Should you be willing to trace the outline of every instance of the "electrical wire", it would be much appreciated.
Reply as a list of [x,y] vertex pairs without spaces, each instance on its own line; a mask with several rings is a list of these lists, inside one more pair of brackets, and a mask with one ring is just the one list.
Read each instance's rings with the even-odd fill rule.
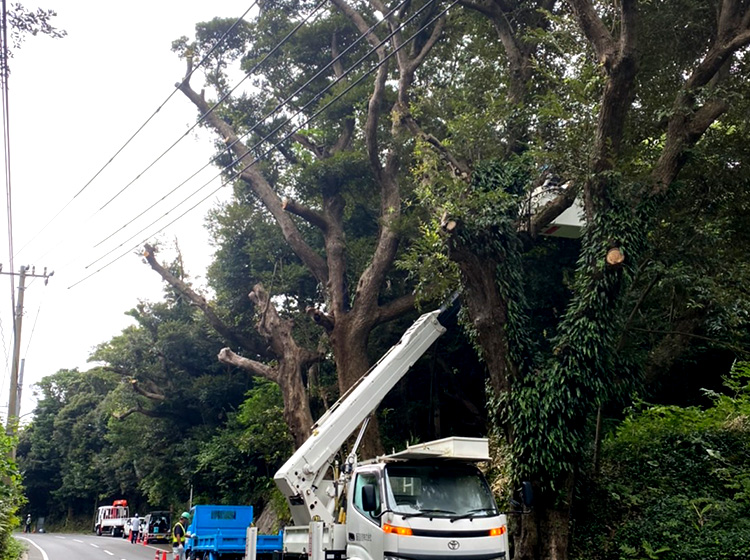
[[[95,244],[92,248],[97,248],[144,215],[145,215],[195,177],[202,171],[209,167],[225,154],[230,152],[231,148],[258,128],[264,122],[276,113],[305,89],[313,82],[363,40],[378,26],[382,23],[409,0],[401,0],[401,2],[392,8],[384,17],[373,25],[337,56],[329,62],[295,91],[280,102],[274,108],[259,119],[251,128],[229,144],[199,169],[163,196],[106,237]],[[341,80],[339,78],[326,88],[326,92]],[[222,171],[211,179],[211,181],[221,175]],[[388,38],[380,43],[385,44]],[[406,22],[411,20],[414,16]]]
[[15,294],[15,277],[13,273],[14,267],[12,195],[11,166],[10,135],[9,90],[8,84],[9,78],[9,61],[7,23],[7,5],[6,0],[2,0],[0,8],[0,40],[2,44],[0,50],[0,77],[2,93],[3,131],[5,175],[6,205],[9,263],[10,271],[11,311],[13,315],[14,337],[18,336],[17,321],[15,310],[16,305]]
[[105,208],[117,198],[145,173],[164,157],[192,131],[196,128],[243,83],[253,75],[264,62],[287,42],[328,0],[321,0],[292,30],[247,73],[232,89],[227,92],[203,115],[183,134],[175,141],[141,172],[105,203],[94,215]]
[[[249,149],[240,157],[234,160],[213,177],[206,183],[164,214],[112,249],[85,267],[88,268],[111,254],[160,220],[166,217],[169,213],[188,201],[199,192],[205,188],[227,171],[238,163],[262,144],[311,105],[317,101],[324,95],[350,74],[372,54],[385,44],[397,33],[417,17],[435,1],[434,0],[424,5],[388,35],[361,57],[331,83],[288,118]],[[263,117],[249,130],[232,142],[227,149],[231,148],[243,138],[247,137],[254,130],[267,118],[274,113],[299,92],[304,87],[317,77],[318,73],[293,94],[280,103],[276,108]],[[334,102],[358,84],[373,71],[379,67],[382,63],[377,65],[323,108],[314,115],[316,116]],[[119,229],[118,232],[155,207],[155,205],[151,205],[142,212]],[[375,24],[358,38],[357,42],[368,35],[375,28]],[[111,238],[117,231],[95,245],[96,248],[107,239]],[[155,204],[157,204],[176,189],[173,190]],[[335,63],[339,57],[336,58],[329,65]],[[224,182],[219,188],[225,186],[228,182]],[[204,169],[210,164],[206,164],[200,170]],[[305,126],[310,119],[300,126]],[[300,129],[301,127],[293,131],[292,134]],[[216,156],[212,161],[214,161],[220,156]],[[184,185],[183,181],[178,187]],[[287,136],[282,142],[289,138]],[[228,181],[233,179],[235,177],[231,177]],[[218,189],[210,194],[214,194]],[[393,10],[398,9],[399,5]],[[388,15],[394,12],[390,11]],[[409,41],[414,38],[412,36]]]
[[[335,102],[345,95],[407,45],[421,32],[448,12],[460,0],[453,0],[450,4],[414,33],[396,49],[388,54],[371,69],[327,103],[310,117],[284,136],[281,140],[273,144],[268,150],[231,176],[213,191],[194,205],[150,235],[150,237],[159,233],[183,217],[204,202],[246,170],[268,155],[295,133],[308,124]],[[139,248],[147,239],[140,242],[93,272],[68,287],[71,289],[92,277],[127,255]],[[87,268],[99,261],[156,223],[208,185],[204,185],[172,209],[111,251],[90,264]],[[281,123],[271,134],[273,134],[286,123]],[[400,30],[399,28],[392,32],[389,38]],[[436,0],[431,0],[427,5],[433,4]],[[240,158],[244,158],[251,150]],[[227,168],[235,164],[233,161]],[[268,138],[269,134],[261,142]]]
[[[128,183],[87,219],[88,222],[98,213],[105,208],[121,194],[131,186],[150,169],[173,149],[193,130],[198,126],[241,85],[245,81],[257,71],[265,62],[271,56],[279,49],[306,23],[318,12],[318,10],[326,4],[328,0],[321,0],[304,18],[251,69],[246,74],[232,89],[227,92],[203,115],[186,132],[182,134],[165,150],[132,180]],[[207,164],[202,168],[180,184],[180,186],[189,181],[203,169],[209,165]],[[184,83],[192,73],[183,79],[181,83]],[[205,61],[208,55],[205,55],[201,61]],[[172,193],[168,193],[162,199],[167,197]],[[175,91],[179,90],[179,83],[178,86]],[[227,36],[227,32],[222,37]]]
[[[436,0],[431,0],[379,43],[356,62],[336,80],[317,95],[284,122],[279,125],[242,155],[227,166],[220,173],[169,210],[133,235],[85,267],[87,269],[112,253],[157,223],[209,185],[226,170],[234,166],[310,105],[316,101],[346,76],[364,60],[384,44]],[[268,155],[282,143],[314,119],[339,99],[345,95],[386,62],[402,48],[410,42],[423,30],[445,14],[459,0],[456,0],[416,32],[398,48],[392,52],[361,77],[336,96],[306,120],[273,145],[263,154],[257,157],[249,164],[231,176],[216,189],[182,214],[152,234],[156,235],[204,202],[246,170]],[[139,245],[132,248],[98,271],[115,262],[137,248],[144,240]]]
[[[179,85],[178,83],[168,96],[109,159],[86,183],[50,220],[19,249],[19,254],[36,239],[73,203],[75,199],[85,191],[94,181],[147,126],[165,106],[179,90]],[[244,18],[256,5],[259,0],[254,0],[244,13],[229,27],[200,60],[188,73],[182,81],[189,80],[192,76],[208,59],[213,53],[229,35],[240,23]],[[145,172],[144,170],[133,182]],[[2,0],[4,6],[6,0]]]

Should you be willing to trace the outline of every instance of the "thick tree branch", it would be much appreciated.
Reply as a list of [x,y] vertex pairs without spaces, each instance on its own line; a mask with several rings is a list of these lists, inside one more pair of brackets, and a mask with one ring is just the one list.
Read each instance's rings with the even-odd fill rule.
[[162,418],[164,415],[152,410],[142,408],[139,404],[135,404],[137,405],[123,412],[115,412],[111,415],[118,420],[123,420],[128,417],[134,414],[140,414],[147,417],[154,418]]
[[248,296],[256,306],[260,317],[257,325],[258,331],[267,341],[278,358],[293,360],[299,362],[301,367],[306,367],[320,359],[319,355],[298,345],[293,334],[293,321],[281,317],[272,301],[270,295],[261,284],[256,284]]
[[377,314],[377,323],[380,324],[385,323],[397,318],[414,309],[416,301],[416,297],[415,294],[407,294],[380,307],[379,308]]
[[228,327],[218,316],[212,307],[204,297],[194,291],[190,286],[170,272],[156,260],[154,247],[145,243],[143,255],[150,267],[160,275],[162,279],[175,288],[203,312],[210,325],[229,342],[257,355],[265,355],[265,349],[260,347],[254,339],[239,335],[235,330]]
[[132,388],[136,393],[145,397],[151,400],[161,401],[162,402],[166,401],[166,397],[164,394],[151,392],[146,390],[141,387],[136,379],[132,379],[130,382]]
[[217,357],[220,362],[249,372],[274,382],[278,382],[278,375],[276,369],[259,362],[237,355],[230,348],[226,347],[221,349]]
[[[244,163],[240,176],[250,187],[252,191],[276,220],[288,244],[320,283],[325,284],[327,280],[327,269],[324,259],[319,255],[305,242],[289,214],[284,211],[281,200],[278,195],[255,166],[249,166],[249,161]],[[237,157],[235,161],[238,165],[242,165],[242,161],[251,153],[240,140],[233,128],[215,114],[202,97],[191,88],[186,78],[179,86],[180,90],[193,102],[205,120],[224,140]]]
[[445,17],[441,17],[437,21],[428,39],[417,54],[408,62],[407,70],[411,75],[417,70],[439,39],[445,26]]
[[317,159],[325,159],[327,155],[325,149],[319,146],[315,143],[309,139],[303,134],[297,133],[293,133],[291,138],[302,146],[309,151],[314,154]]
[[[683,90],[676,95],[671,116],[667,128],[665,146],[651,174],[653,187],[650,195],[659,195],[665,192],[675,179],[685,163],[688,150],[697,143],[704,133],[729,107],[728,102],[716,97],[708,100],[700,107],[696,108],[696,98],[700,89],[711,83],[715,85],[724,76],[731,58],[738,50],[750,44],[750,30],[738,27],[737,18],[726,18],[724,14],[719,14],[717,38],[706,55],[696,67],[686,82]],[[734,14],[734,9],[731,2],[723,4],[723,8]],[[750,7],[745,15],[750,14]]]
[[302,204],[295,200],[284,197],[282,200],[282,208],[287,211],[302,218],[312,225],[318,228],[325,233],[328,229],[329,224],[325,217],[321,214],[305,205]]
[[467,178],[471,175],[469,167],[466,163],[459,160],[433,135],[425,132],[419,125],[408,110],[404,106],[399,106],[397,110],[402,123],[411,131],[414,136],[420,138],[425,142],[430,145],[451,168],[456,176]]
[[596,12],[592,2],[589,0],[569,0],[568,2],[572,9],[577,19],[582,30],[589,41],[593,46],[600,64],[608,69],[614,63],[614,59],[617,53],[616,44],[609,31]]
[[333,330],[335,326],[335,316],[325,313],[319,309],[311,307],[306,308],[306,314],[317,324],[323,327],[326,332],[330,334]]

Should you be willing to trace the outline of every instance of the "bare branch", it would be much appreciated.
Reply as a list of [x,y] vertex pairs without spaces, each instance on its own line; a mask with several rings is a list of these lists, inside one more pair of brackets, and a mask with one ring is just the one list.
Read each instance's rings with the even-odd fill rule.
[[164,394],[151,392],[146,390],[141,387],[136,379],[131,379],[130,383],[132,388],[136,393],[145,397],[151,400],[161,401],[162,402],[166,401],[166,397]]
[[[319,282],[325,284],[327,280],[327,269],[324,259],[306,243],[288,213],[283,210],[281,199],[257,168],[246,161],[240,174],[241,178],[248,183],[252,191],[271,214],[279,225],[286,241]],[[208,123],[224,140],[237,157],[235,163],[241,166],[243,161],[250,153],[249,149],[242,143],[233,128],[217,115],[201,96],[196,93],[185,80],[179,85],[180,89],[195,105]]]
[[155,257],[155,251],[151,245],[145,244],[143,255],[150,267],[160,275],[162,279],[179,291],[194,305],[201,309],[209,323],[214,329],[228,341],[244,348],[248,351],[261,355],[265,354],[265,348],[260,348],[255,340],[238,334],[235,329],[229,328],[218,316],[212,307],[204,297],[194,291],[191,287],[160,264]]
[[414,309],[416,300],[416,296],[412,293],[403,296],[391,302],[380,307],[377,314],[377,322],[382,324],[392,320],[401,316],[405,313]]
[[311,317],[314,322],[324,328],[326,332],[331,333],[335,326],[335,316],[325,313],[319,309],[311,307],[306,308],[306,314]]
[[236,367],[274,382],[278,382],[278,375],[276,369],[259,362],[237,355],[230,348],[226,347],[221,349],[217,357],[220,362],[231,366]]
[[312,225],[319,228],[324,232],[328,230],[329,225],[326,219],[322,214],[295,200],[284,197],[282,200],[282,206],[284,210],[300,217]]
[[470,174],[469,166],[465,162],[459,161],[434,135],[424,132],[409,111],[402,106],[399,108],[402,121],[414,135],[420,138],[434,148],[453,170],[454,174],[460,177],[468,178]]
[[582,30],[595,49],[600,64],[608,69],[614,62],[614,58],[616,55],[616,49],[615,42],[606,26],[599,17],[594,8],[593,3],[589,0],[569,0],[568,2],[572,8]]
[[426,57],[437,42],[441,35],[445,26],[445,17],[440,17],[433,28],[430,36],[420,51],[410,62],[407,69],[409,73],[413,73],[423,62]]
[[143,408],[138,403],[135,406],[123,412],[116,412],[112,413],[113,417],[118,420],[123,420],[128,417],[134,414],[140,414],[152,418],[161,418],[165,415],[159,413],[159,412]]

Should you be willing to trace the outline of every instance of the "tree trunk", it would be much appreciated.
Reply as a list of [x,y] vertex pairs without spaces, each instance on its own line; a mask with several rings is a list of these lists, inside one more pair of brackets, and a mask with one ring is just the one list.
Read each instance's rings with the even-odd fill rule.
[[558,493],[547,491],[539,491],[535,497],[535,506],[531,513],[521,516],[520,526],[513,539],[514,549],[513,560],[567,560],[569,555],[570,524],[574,481],[574,477],[571,473],[565,480],[562,493],[564,499],[560,499]]

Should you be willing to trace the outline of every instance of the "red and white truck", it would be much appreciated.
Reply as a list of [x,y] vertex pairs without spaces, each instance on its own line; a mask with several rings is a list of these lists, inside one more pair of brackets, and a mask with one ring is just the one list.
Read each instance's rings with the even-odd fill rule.
[[125,524],[129,517],[129,512],[128,505],[126,500],[115,500],[112,505],[98,507],[96,520],[94,524],[94,532],[100,536],[105,534],[117,537],[123,535],[125,528]]

